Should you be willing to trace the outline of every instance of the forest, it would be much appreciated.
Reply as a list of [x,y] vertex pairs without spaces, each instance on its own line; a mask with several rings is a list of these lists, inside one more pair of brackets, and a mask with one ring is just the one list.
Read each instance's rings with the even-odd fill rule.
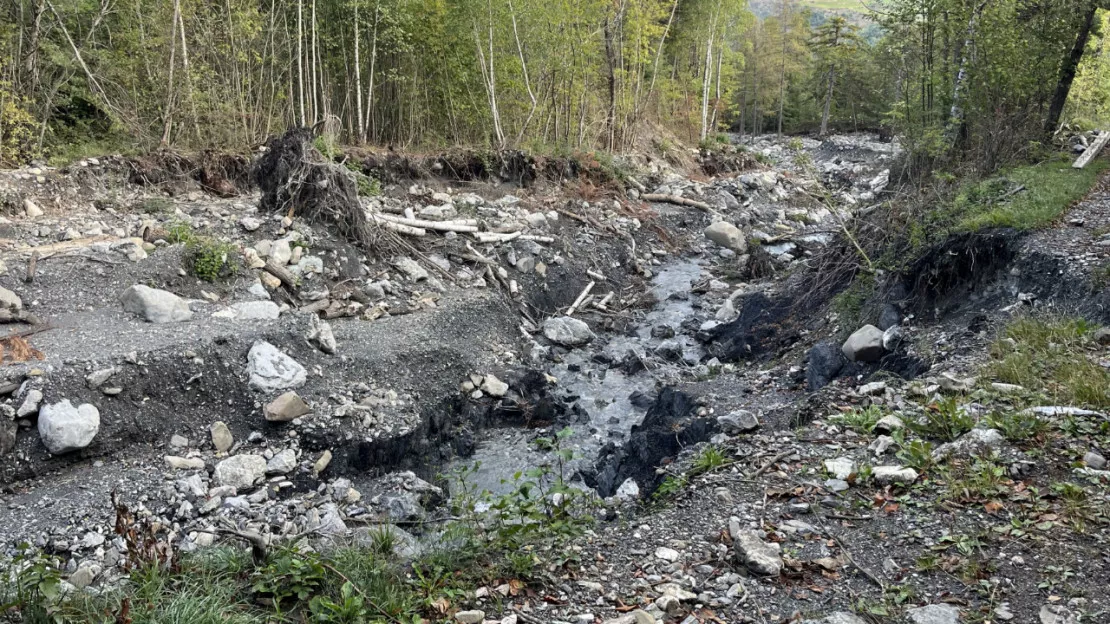
[[793,0],[762,0],[753,7],[741,0],[242,0],[3,0],[0,25],[0,158],[6,166],[37,159],[61,161],[88,153],[157,148],[244,150],[291,125],[331,124],[343,142],[414,149],[458,145],[538,150],[644,150],[663,143],[712,141],[719,133],[809,133],[866,129],[901,135],[912,153],[926,160],[954,154],[989,171],[1042,141],[1064,122],[1090,127],[1105,123],[1110,105],[1110,51],[1104,33],[1110,32],[1102,0],[873,0],[848,13],[808,8]]

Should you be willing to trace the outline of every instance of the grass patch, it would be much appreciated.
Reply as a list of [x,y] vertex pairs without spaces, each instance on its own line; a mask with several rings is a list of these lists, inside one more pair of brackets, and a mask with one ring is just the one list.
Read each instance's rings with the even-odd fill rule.
[[177,221],[167,225],[167,241],[173,244],[183,244],[185,248],[184,262],[186,270],[197,278],[209,282],[213,282],[234,276],[240,268],[238,249],[233,243],[198,234],[188,223]]
[[[1017,167],[995,177],[966,185],[953,202],[952,210],[957,218],[955,226],[956,231],[974,231],[997,227],[1011,227],[1024,230],[1045,227],[1061,216],[1070,206],[1088,193],[1100,176],[1110,165],[1110,159],[1096,159],[1083,169],[1073,169],[1070,155],[1060,154],[1046,161],[1032,165]],[[1025,190],[1013,192],[1021,185]]]
[[1046,318],[1024,317],[1011,322],[990,349],[991,359],[983,371],[995,380],[1023,386],[1028,390],[1044,394],[1057,404],[1096,408],[1110,407],[1110,373],[1097,362],[1098,346],[1093,337],[1098,326],[1080,318]]
[[847,428],[861,434],[869,434],[881,418],[885,415],[882,409],[875,405],[871,405],[865,408],[857,408],[843,414],[830,417],[829,420],[838,424],[841,424]]

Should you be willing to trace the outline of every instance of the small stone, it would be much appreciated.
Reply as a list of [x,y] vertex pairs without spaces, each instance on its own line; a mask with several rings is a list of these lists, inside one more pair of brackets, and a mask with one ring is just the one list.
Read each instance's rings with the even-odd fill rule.
[[843,492],[849,489],[850,485],[847,481],[839,479],[829,479],[824,482],[826,488],[835,493]]
[[218,452],[227,452],[233,446],[234,440],[231,432],[226,424],[221,421],[215,421],[210,428],[210,434],[213,445]]
[[1102,455],[1092,449],[1084,455],[1083,460],[1087,467],[1097,470],[1102,470],[1106,468],[1107,464],[1107,460]]
[[624,501],[632,501],[638,499],[640,496],[640,489],[638,483],[632,478],[628,478],[619,486],[614,496],[618,499]]
[[19,311],[23,309],[21,298],[12,291],[0,286],[0,308],[15,311]]
[[747,241],[744,232],[729,222],[719,221],[707,227],[704,231],[705,237],[719,246],[733,251],[738,254],[742,254],[746,252],[747,248]]
[[90,389],[97,389],[105,383],[116,373],[117,369],[112,367],[93,372],[86,376],[86,383]]
[[1077,624],[1078,620],[1074,614],[1063,605],[1053,604],[1047,604],[1042,606],[1038,615],[1040,624]]
[[739,529],[739,523],[730,521],[730,532],[733,533],[734,547],[744,564],[754,573],[767,576],[778,576],[782,570],[783,562],[781,557],[779,544],[765,542],[756,531],[748,529]]
[[825,460],[824,463],[825,470],[835,479],[845,481],[856,471],[856,465],[854,461],[849,458],[840,457],[840,458]]
[[252,346],[248,354],[248,364],[247,369],[250,379],[250,386],[258,391],[269,392],[300,387],[307,381],[307,372],[300,364],[268,342],[259,341]]
[[249,216],[245,216],[240,219],[239,223],[243,229],[249,232],[253,232],[259,229],[262,224],[262,220]]
[[467,611],[460,611],[455,614],[455,620],[461,624],[481,624],[485,618],[485,612],[480,610],[469,610]]
[[940,375],[937,382],[941,389],[949,392],[958,393],[965,393],[973,390],[977,381],[977,377],[959,378],[951,373],[945,372]]
[[258,480],[264,477],[267,469],[267,461],[259,455],[245,454],[233,456],[220,462],[215,466],[214,479],[218,485],[234,487],[238,490],[250,488]]
[[912,468],[907,468],[900,466],[877,466],[872,469],[872,478],[878,485],[888,485],[897,483],[910,484],[914,482],[918,477],[918,473]]
[[882,345],[885,351],[892,352],[897,351],[899,346],[903,343],[904,335],[901,326],[896,325],[883,330]]
[[877,456],[882,455],[890,448],[895,445],[896,441],[892,437],[885,435],[880,435],[868,446],[869,450]]
[[286,449],[274,455],[267,463],[266,468],[266,474],[287,474],[296,468],[297,462],[295,450],[290,449]]
[[996,382],[992,382],[990,385],[993,390],[1002,394],[1011,395],[1024,393],[1025,389],[1022,386],[1013,384],[1002,383]]
[[292,251],[289,240],[285,239],[281,239],[273,242],[269,252],[269,259],[278,266],[284,266],[288,264],[292,256]]
[[37,413],[44,397],[42,392],[37,389],[32,389],[27,392],[26,396],[16,413],[17,418],[25,418]]
[[249,301],[232,304],[228,309],[233,313],[233,317],[237,320],[255,321],[260,320],[277,320],[281,313],[281,309],[276,302],[266,300]]
[[904,421],[898,416],[893,414],[889,414],[878,420],[872,429],[873,433],[882,434],[890,434],[905,427]]
[[190,320],[193,314],[186,301],[167,291],[151,288],[144,285],[134,285],[124,292],[120,298],[124,311],[139,315],[149,322],[157,324],[186,321]]
[[660,559],[671,563],[676,562],[680,557],[680,553],[673,549],[665,547],[660,547],[655,550],[655,556]]
[[168,455],[164,458],[166,463],[171,469],[178,470],[196,470],[203,469],[205,465],[204,461],[199,458],[187,458],[178,456]]
[[408,257],[401,257],[393,261],[393,266],[397,268],[405,277],[414,282],[428,279],[429,276],[428,271],[421,266],[414,260]]
[[189,447],[189,439],[185,437],[178,434],[175,434],[171,436],[169,444],[171,448],[178,449],[183,449]]
[[337,342],[331,327],[329,323],[315,315],[312,315],[310,323],[310,328],[306,336],[308,340],[323,352],[327,354],[332,355],[337,352]]
[[23,202],[26,216],[32,218],[43,216],[44,212],[38,205],[29,198],[25,198]]
[[508,384],[500,380],[495,376],[491,374],[484,377],[481,386],[481,390],[491,397],[498,398],[504,397],[509,388]]
[[91,404],[84,404],[74,407],[68,399],[57,403],[40,407],[37,426],[41,440],[51,454],[58,455],[88,447],[98,433],[100,422],[99,410]]
[[873,325],[865,325],[850,336],[842,346],[842,352],[850,361],[869,362],[878,361],[884,353],[883,342],[883,332]]
[[543,331],[548,340],[567,347],[576,347],[584,345],[592,341],[595,336],[586,323],[580,320],[570,317],[563,316],[550,318],[544,322]]
[[305,415],[311,413],[311,410],[301,397],[295,391],[288,391],[267,404],[264,408],[264,415],[266,420],[272,422],[288,422]]
[[874,382],[862,385],[857,390],[858,394],[865,396],[873,396],[883,394],[887,388],[887,384],[884,382]]
[[736,410],[727,414],[719,416],[717,419],[718,424],[725,433],[734,434],[753,431],[759,428],[759,421],[755,414],[747,410]]
[[946,604],[932,604],[922,607],[909,609],[905,612],[912,624],[959,624],[960,609],[957,606]]
[[313,465],[313,471],[318,475],[328,468],[333,456],[331,450],[324,450]]

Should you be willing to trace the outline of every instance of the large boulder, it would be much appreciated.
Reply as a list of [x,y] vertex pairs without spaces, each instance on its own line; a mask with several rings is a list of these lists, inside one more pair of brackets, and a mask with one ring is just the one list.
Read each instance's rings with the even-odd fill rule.
[[214,479],[218,485],[234,487],[238,490],[251,487],[257,481],[265,476],[267,469],[267,460],[261,456],[250,454],[242,454],[233,456],[218,463],[215,468]]
[[707,227],[704,232],[705,237],[719,246],[733,251],[739,254],[745,253],[747,249],[747,243],[743,231],[730,223],[723,221],[718,221]]
[[57,455],[85,448],[90,445],[99,430],[100,418],[98,409],[90,404],[82,404],[75,407],[68,399],[57,403],[43,406],[39,410],[38,429],[41,440],[51,454]]
[[186,301],[168,291],[151,288],[144,285],[134,285],[127,289],[120,298],[124,311],[139,315],[149,322],[158,324],[191,320],[193,314]]
[[807,356],[807,366],[806,371],[807,389],[814,392],[827,385],[837,377],[847,362],[843,351],[834,344],[827,342],[820,342],[811,348]]
[[570,317],[565,316],[549,318],[545,321],[543,331],[548,340],[567,347],[576,347],[584,345],[593,340],[595,336],[586,323],[580,320]]
[[854,362],[874,362],[880,360],[884,353],[883,342],[883,331],[872,325],[865,325],[851,335],[841,348],[845,357]]
[[300,387],[307,381],[307,374],[304,367],[270,343],[263,341],[259,341],[254,344],[248,353],[248,361],[247,372],[249,376],[249,383],[252,388],[265,392],[271,392]]

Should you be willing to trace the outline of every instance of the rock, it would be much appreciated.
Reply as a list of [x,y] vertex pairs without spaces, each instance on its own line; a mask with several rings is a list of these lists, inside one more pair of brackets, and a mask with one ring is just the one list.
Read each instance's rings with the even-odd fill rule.
[[401,257],[394,260],[393,264],[405,277],[414,282],[418,281],[425,280],[429,277],[428,271],[421,266],[414,260],[408,257]]
[[1038,616],[1040,624],[1077,624],[1078,620],[1067,608],[1062,605],[1054,604],[1046,604],[1041,607]]
[[959,624],[959,619],[960,613],[959,608],[953,605],[945,604],[933,604],[922,607],[907,609],[906,614],[910,622],[914,624]]
[[882,340],[882,345],[885,351],[889,352],[893,352],[898,350],[902,343],[904,338],[904,334],[901,326],[895,325],[883,331]]
[[546,338],[555,343],[569,347],[576,347],[584,345],[592,341],[595,336],[586,323],[580,320],[570,317],[563,316],[549,318],[544,322],[543,331]]
[[255,482],[265,476],[267,468],[267,461],[259,455],[244,454],[231,457],[222,461],[217,464],[213,476],[217,485],[234,487],[238,490],[250,488]]
[[899,416],[892,414],[888,414],[875,423],[872,429],[874,433],[888,435],[905,427],[904,421]]
[[25,418],[38,412],[41,403],[44,397],[40,389],[32,389],[27,392],[26,396],[16,413],[17,418]]
[[652,614],[642,610],[638,609],[613,619],[605,620],[602,624],[656,624],[657,620]]
[[188,447],[190,443],[189,439],[185,437],[178,434],[173,434],[170,439],[169,446],[174,449],[184,449]]
[[900,309],[896,306],[892,304],[885,304],[881,312],[878,322],[878,328],[884,331],[884,332],[892,327],[899,326],[902,321],[902,314]]
[[1107,460],[1102,455],[1092,449],[1084,455],[1083,460],[1087,467],[1097,470],[1103,470],[1107,464]]
[[619,486],[614,496],[618,499],[624,501],[634,501],[640,497],[640,489],[638,483],[632,478],[628,478]]
[[1024,393],[1026,389],[1019,385],[996,382],[992,382],[990,385],[991,389],[1001,394],[1013,395]]
[[307,374],[305,368],[270,343],[263,341],[258,341],[252,346],[248,354],[247,372],[250,379],[250,386],[258,391],[271,392],[300,387],[307,381]]
[[938,378],[937,382],[941,389],[949,392],[960,393],[964,393],[969,392],[974,389],[977,381],[977,377],[959,378],[951,373],[945,372]]
[[495,375],[486,375],[483,379],[480,389],[490,396],[496,398],[504,397],[509,388],[508,384],[500,380]]
[[812,347],[807,355],[807,368],[806,372],[807,386],[808,391],[815,391],[827,385],[838,375],[847,362],[843,351],[831,343],[821,342]]
[[199,458],[188,458],[177,456],[167,455],[164,458],[168,467],[175,470],[199,470],[204,468],[205,464],[203,460]]
[[14,311],[19,311],[23,309],[23,305],[21,299],[17,294],[10,290],[1,286],[0,287],[0,309],[4,309]]
[[310,328],[306,336],[308,340],[323,352],[327,354],[332,355],[337,352],[337,342],[331,327],[329,323],[315,315],[312,315]]
[[149,322],[158,324],[176,322],[187,321],[191,319],[193,314],[186,301],[167,291],[151,288],[144,285],[134,285],[125,291],[120,298],[124,311],[139,315]]
[[747,249],[747,241],[743,231],[730,223],[722,221],[718,221],[707,227],[704,231],[705,237],[719,246],[733,251],[739,254],[745,253]]
[[873,396],[883,394],[887,388],[887,384],[884,382],[878,381],[880,382],[873,382],[862,385],[857,389],[858,394],[865,396]]
[[658,547],[654,553],[656,558],[672,563],[677,561],[680,557],[680,553],[673,549],[665,547]]
[[292,251],[289,239],[281,239],[273,242],[269,252],[269,257],[272,262],[279,266],[283,266],[287,265],[292,257]]
[[297,464],[297,460],[295,451],[291,449],[285,449],[273,456],[266,464],[266,474],[287,474],[296,468]]
[[918,473],[912,468],[907,468],[900,466],[875,466],[872,470],[872,478],[878,485],[889,485],[899,483],[908,485],[914,482],[918,477]]
[[835,479],[846,481],[852,474],[856,472],[856,465],[854,461],[849,458],[841,457],[839,458],[825,460],[824,463],[825,470]]
[[849,612],[835,612],[819,620],[804,620],[799,624],[868,624],[865,620]]
[[1094,340],[1099,344],[1105,346],[1110,345],[1110,327],[1102,327],[1095,332],[1093,336]]
[[92,565],[82,565],[74,572],[69,576],[69,583],[78,589],[83,589],[91,585],[96,575]]
[[759,428],[759,421],[755,414],[747,410],[736,410],[727,414],[719,416],[717,419],[718,424],[725,433],[734,434],[753,431]]
[[281,310],[277,303],[267,300],[261,301],[249,301],[232,304],[230,308],[234,313],[234,318],[238,320],[275,320],[279,318]]
[[90,445],[99,430],[100,418],[98,409],[90,404],[82,404],[76,407],[68,400],[40,407],[37,426],[41,440],[51,454],[57,455],[85,448]]
[[231,432],[226,424],[221,421],[216,421],[210,427],[210,434],[213,445],[218,452],[227,452],[233,446],[234,440]]
[[765,542],[757,531],[746,529],[739,529],[739,522],[730,521],[730,530],[733,534],[734,547],[742,562],[754,573],[767,576],[778,576],[782,570],[783,562],[781,557],[779,544]]
[[869,445],[868,449],[877,456],[883,455],[887,450],[896,444],[896,441],[891,437],[887,435],[880,435]]
[[32,218],[43,216],[44,212],[39,206],[29,198],[25,198],[23,202],[26,216]]
[[324,450],[313,465],[313,471],[318,475],[324,471],[329,466],[333,456],[332,452],[329,450]]
[[841,351],[847,359],[854,362],[874,362],[879,360],[884,353],[883,344],[883,332],[873,325],[865,325],[850,336],[842,346]]
[[467,611],[460,611],[455,614],[455,620],[461,624],[482,624],[485,618],[485,612],[480,610],[469,610]]
[[238,221],[240,225],[246,232],[252,232],[257,230],[262,226],[262,221],[257,218],[249,216],[245,216]]
[[264,415],[266,420],[270,422],[288,422],[312,412],[304,401],[295,391],[288,391],[278,397],[269,403],[264,408]]
[[1005,441],[1004,436],[998,431],[994,429],[988,429],[974,428],[960,437],[956,441],[944,444],[933,451],[932,456],[935,460],[939,461],[954,455],[965,457],[986,452],[1001,447]]
[[836,493],[845,491],[850,488],[850,484],[846,480],[831,478],[824,482],[825,487],[832,492]]
[[117,369],[111,366],[110,368],[102,369],[95,371],[86,376],[86,383],[90,389],[96,389],[100,387],[110,379],[117,371]]

